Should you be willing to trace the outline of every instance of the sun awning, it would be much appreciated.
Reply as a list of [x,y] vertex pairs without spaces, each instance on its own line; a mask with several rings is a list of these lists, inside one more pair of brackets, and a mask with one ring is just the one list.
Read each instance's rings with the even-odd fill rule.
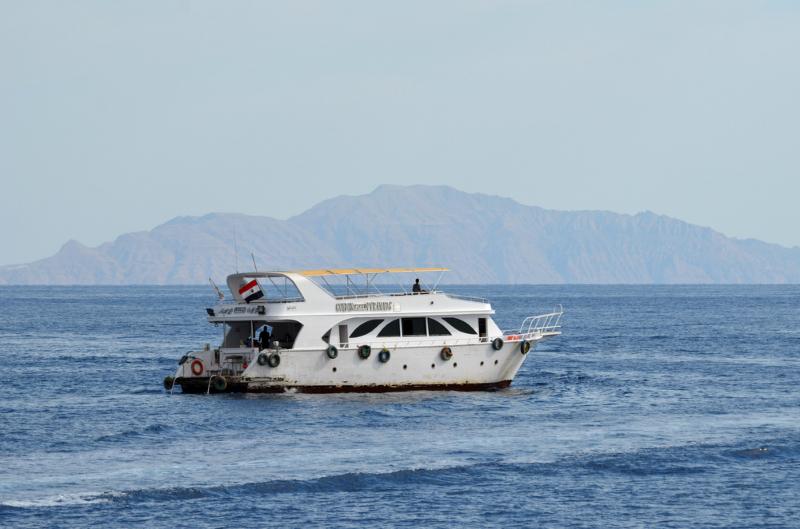
[[417,267],[405,268],[401,267],[399,268],[366,268],[334,269],[304,270],[287,271],[287,273],[293,273],[308,277],[346,275],[371,274],[386,273],[407,273],[430,272],[445,272],[450,270],[448,268],[432,267]]

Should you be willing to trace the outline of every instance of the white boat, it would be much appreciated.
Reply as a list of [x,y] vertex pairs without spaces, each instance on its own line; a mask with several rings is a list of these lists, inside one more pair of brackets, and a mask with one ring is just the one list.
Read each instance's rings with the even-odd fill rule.
[[[234,300],[226,303],[220,291],[220,304],[207,310],[209,323],[222,326],[222,341],[217,349],[209,347],[183,355],[174,376],[164,380],[168,390],[179,384],[185,393],[258,392],[321,392],[429,390],[481,390],[509,387],[527,355],[541,340],[559,335],[563,310],[525,318],[519,328],[503,332],[493,320],[494,311],[488,300],[444,293],[435,287],[428,289],[415,288],[387,294],[381,279],[396,273],[446,272],[444,268],[362,269],[285,271],[236,273],[226,279]],[[339,289],[328,281],[345,281]],[[258,329],[268,329],[269,337]]]

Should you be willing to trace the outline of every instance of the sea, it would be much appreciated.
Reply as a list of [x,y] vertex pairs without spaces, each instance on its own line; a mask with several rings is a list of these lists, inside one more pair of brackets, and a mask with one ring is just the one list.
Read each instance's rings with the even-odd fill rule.
[[487,392],[417,392],[373,394],[186,395],[164,391],[162,382],[185,352],[219,341],[221,330],[206,322],[205,308],[215,304],[214,291],[201,286],[62,287],[0,287],[0,527],[193,527],[343,527],[784,528],[800,527],[800,286],[476,286],[446,287],[455,293],[489,298],[501,328],[516,327],[524,317],[564,305],[563,334],[532,350],[510,389]]

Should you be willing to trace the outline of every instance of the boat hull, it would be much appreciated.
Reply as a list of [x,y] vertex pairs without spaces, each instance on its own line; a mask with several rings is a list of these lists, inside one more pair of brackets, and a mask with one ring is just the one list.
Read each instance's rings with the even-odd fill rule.
[[386,348],[389,352],[388,359],[374,348],[366,359],[361,357],[357,346],[338,349],[336,358],[330,358],[325,350],[285,350],[278,352],[264,350],[264,354],[280,354],[280,361],[277,366],[261,365],[254,361],[241,373],[234,376],[225,376],[225,390],[215,389],[209,373],[199,376],[189,376],[186,370],[177,375],[175,381],[185,393],[277,393],[289,391],[309,393],[430,391],[483,391],[501,389],[509,386],[528,354],[522,352],[520,342],[505,342],[500,349],[495,349],[491,343],[482,342],[450,347],[453,356],[447,358],[441,353],[446,344],[432,346]]
[[415,391],[492,391],[510,387],[512,380],[505,380],[497,382],[479,383],[429,384],[383,385],[349,386],[320,385],[314,386],[266,385],[261,385],[248,388],[248,383],[236,382],[229,383],[225,391],[219,391],[209,387],[208,379],[180,379],[175,382],[180,385],[183,393],[191,394],[222,393],[255,393],[270,394],[290,392],[323,394],[332,393],[377,393]]

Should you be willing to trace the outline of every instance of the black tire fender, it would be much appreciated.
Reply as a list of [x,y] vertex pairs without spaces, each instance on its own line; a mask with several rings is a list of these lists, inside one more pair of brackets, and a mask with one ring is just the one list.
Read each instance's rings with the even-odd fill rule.
[[388,362],[391,357],[391,353],[388,349],[384,348],[379,352],[378,357],[378,358],[381,363],[385,363]]
[[496,350],[501,350],[504,344],[503,338],[498,337],[493,340],[492,345],[492,347]]
[[216,375],[211,378],[211,387],[217,392],[223,392],[227,389],[228,383],[227,385],[227,380],[224,376]]
[[327,356],[331,359],[336,359],[338,355],[338,351],[336,347],[333,345],[329,345],[326,351]]

